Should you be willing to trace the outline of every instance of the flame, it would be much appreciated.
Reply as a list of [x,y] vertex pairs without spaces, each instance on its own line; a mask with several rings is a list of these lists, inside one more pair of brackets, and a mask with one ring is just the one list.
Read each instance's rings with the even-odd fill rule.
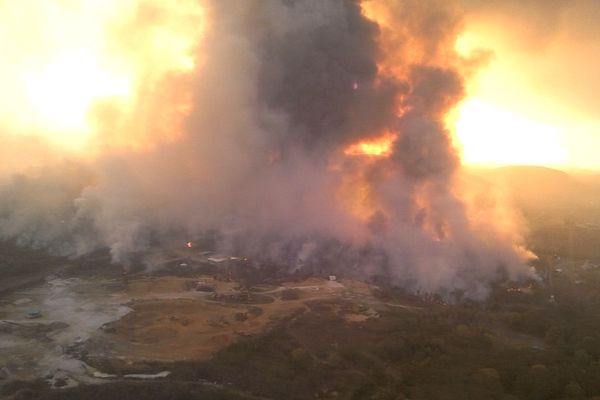
[[376,138],[364,140],[349,146],[343,151],[345,155],[352,156],[388,157],[392,152],[392,147],[397,138],[397,134],[388,132]]
[[[144,142],[142,130],[148,130],[149,123],[139,123],[149,118],[160,136],[172,135],[178,119],[186,112],[190,94],[179,85],[177,94],[172,88],[174,80],[180,81],[197,68],[195,51],[203,30],[203,9],[196,0],[104,0],[45,1],[21,0],[0,3],[0,51],[6,61],[0,67],[0,125],[12,134],[34,135],[68,149],[80,150],[94,140],[113,145],[129,145]],[[166,101],[174,106],[160,107],[157,103]],[[107,138],[100,137],[110,132]]]

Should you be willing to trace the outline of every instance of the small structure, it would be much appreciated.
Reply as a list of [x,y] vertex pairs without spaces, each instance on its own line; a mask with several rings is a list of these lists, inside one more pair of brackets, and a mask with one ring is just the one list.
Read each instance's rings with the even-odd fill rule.
[[32,319],[38,318],[42,316],[41,312],[39,310],[35,309],[32,309],[27,311],[26,316],[27,318]]
[[213,284],[207,283],[202,281],[198,281],[195,286],[195,290],[197,291],[206,292],[215,292],[216,290],[216,286]]
[[589,270],[597,269],[598,267],[598,265],[594,264],[589,260],[587,260],[581,265],[581,269],[586,270],[586,271]]
[[229,257],[224,256],[214,255],[215,256],[207,257],[207,259],[209,262],[219,264],[229,260]]
[[336,281],[337,279],[338,278],[334,275],[329,275],[329,281]]
[[147,379],[151,380],[168,377],[171,373],[170,371],[161,371],[161,372],[153,374],[128,374],[124,375],[124,378],[137,379]]

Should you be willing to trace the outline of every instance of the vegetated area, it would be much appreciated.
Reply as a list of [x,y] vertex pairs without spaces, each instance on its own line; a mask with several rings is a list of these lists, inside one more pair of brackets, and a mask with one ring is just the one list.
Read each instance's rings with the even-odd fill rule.
[[[467,303],[449,305],[436,298],[417,299],[397,289],[382,289],[375,294],[385,304],[411,304],[410,308],[389,306],[375,318],[353,321],[344,316],[365,313],[365,306],[341,298],[309,301],[307,309],[274,322],[270,328],[260,334],[241,338],[204,361],[114,363],[109,360],[88,360],[91,364],[110,374],[150,373],[163,370],[172,372],[165,380],[145,382],[130,380],[50,390],[44,381],[6,383],[2,388],[5,398],[26,399],[298,399],[576,399],[600,397],[600,272],[595,269],[573,271],[583,282],[576,285],[568,271],[553,274],[553,291],[541,284],[523,288],[499,286],[485,303]],[[548,301],[552,293],[556,301]]]
[[41,383],[24,385],[21,381],[4,385],[3,392],[6,397],[41,399],[236,399],[240,398],[301,399],[571,399],[600,397],[600,277],[597,271],[586,271],[587,283],[576,286],[566,278],[555,279],[555,304],[548,301],[549,292],[544,287],[534,287],[531,293],[498,287],[487,303],[451,306],[433,300],[425,302],[394,290],[381,291],[381,301],[412,303],[416,308],[393,308],[365,321],[351,322],[341,316],[345,311],[361,312],[360,306],[341,300],[309,302],[309,310],[276,323],[271,329],[260,335],[244,338],[225,348],[208,360],[171,363],[144,363],[115,367],[108,364],[103,366],[106,372],[118,374],[170,370],[172,374],[161,382],[123,382],[50,390]]
[[568,173],[553,169],[542,167],[515,166],[488,170],[477,170],[471,172],[475,179],[481,179],[500,189],[521,213],[526,230],[529,248],[542,257],[552,254],[559,254],[565,257],[600,261],[600,246],[597,241],[600,236],[600,174],[586,173]]
[[64,264],[64,260],[58,257],[49,256],[45,252],[22,248],[11,242],[4,242],[0,241],[0,293],[16,289],[43,280],[48,273],[53,270]]
[[[206,321],[214,333],[199,325],[202,318],[194,313],[192,300],[177,300],[187,308],[182,315],[170,310],[168,315],[154,315],[165,304],[156,300],[140,300],[130,305],[134,311],[108,325],[100,337],[105,344],[126,338],[135,346],[144,345],[146,327],[156,332],[159,327],[172,325],[171,334],[185,335],[187,346],[193,347],[193,339],[186,330],[200,329],[197,340],[219,332],[236,336],[208,357],[184,358],[170,361],[149,358],[125,360],[110,353],[104,358],[87,350],[94,348],[94,339],[81,346],[76,355],[92,367],[116,378],[103,383],[51,389],[46,380],[0,380],[1,396],[8,399],[600,399],[600,267],[598,267],[600,232],[594,229],[594,207],[589,205],[589,214],[582,213],[581,208],[560,204],[526,208],[531,230],[528,239],[540,257],[534,264],[541,278],[539,282],[499,283],[485,302],[460,301],[450,305],[437,296],[416,297],[399,289],[382,284],[370,286],[369,293],[359,296],[351,284],[339,277],[340,284],[346,288],[324,296],[309,291],[297,281],[279,287],[254,282],[248,291],[274,297],[274,303],[238,301],[231,305],[231,297],[211,295],[197,313],[206,312],[206,307],[225,309],[221,314],[230,320],[220,319],[215,315]],[[146,280],[130,277],[129,289],[137,297],[145,292],[160,291],[164,295],[169,290],[165,287],[187,279],[192,272],[159,272],[169,279]],[[170,371],[166,378],[144,381],[126,378],[128,374],[155,374],[157,371]],[[211,269],[212,280],[202,280],[202,290],[212,290],[213,282],[223,281],[219,268]],[[238,327],[262,321],[259,328],[239,335]],[[172,339],[149,344],[149,349]],[[235,285],[235,282],[215,283],[217,285]],[[289,304],[289,312],[279,312]],[[185,348],[179,348],[179,353],[185,355]]]

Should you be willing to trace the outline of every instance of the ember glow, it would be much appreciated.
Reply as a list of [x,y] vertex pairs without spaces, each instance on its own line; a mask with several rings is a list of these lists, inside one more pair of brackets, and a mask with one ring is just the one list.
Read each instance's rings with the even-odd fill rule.
[[398,135],[391,133],[386,133],[380,137],[359,142],[350,146],[344,150],[344,154],[352,156],[371,156],[382,157],[389,156],[392,151],[392,146]]

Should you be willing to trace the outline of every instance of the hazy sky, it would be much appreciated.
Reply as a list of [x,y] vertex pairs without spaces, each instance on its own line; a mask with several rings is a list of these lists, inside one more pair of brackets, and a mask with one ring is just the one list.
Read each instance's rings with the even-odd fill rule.
[[597,155],[600,144],[600,24],[600,2],[591,0],[519,1],[491,1],[465,0],[467,12],[465,29],[457,44],[459,50],[467,53],[478,47],[492,51],[489,62],[469,84],[469,95],[464,105],[458,126],[459,136],[463,139],[467,161],[485,163],[511,163],[560,165],[578,168],[600,168],[600,159]]

